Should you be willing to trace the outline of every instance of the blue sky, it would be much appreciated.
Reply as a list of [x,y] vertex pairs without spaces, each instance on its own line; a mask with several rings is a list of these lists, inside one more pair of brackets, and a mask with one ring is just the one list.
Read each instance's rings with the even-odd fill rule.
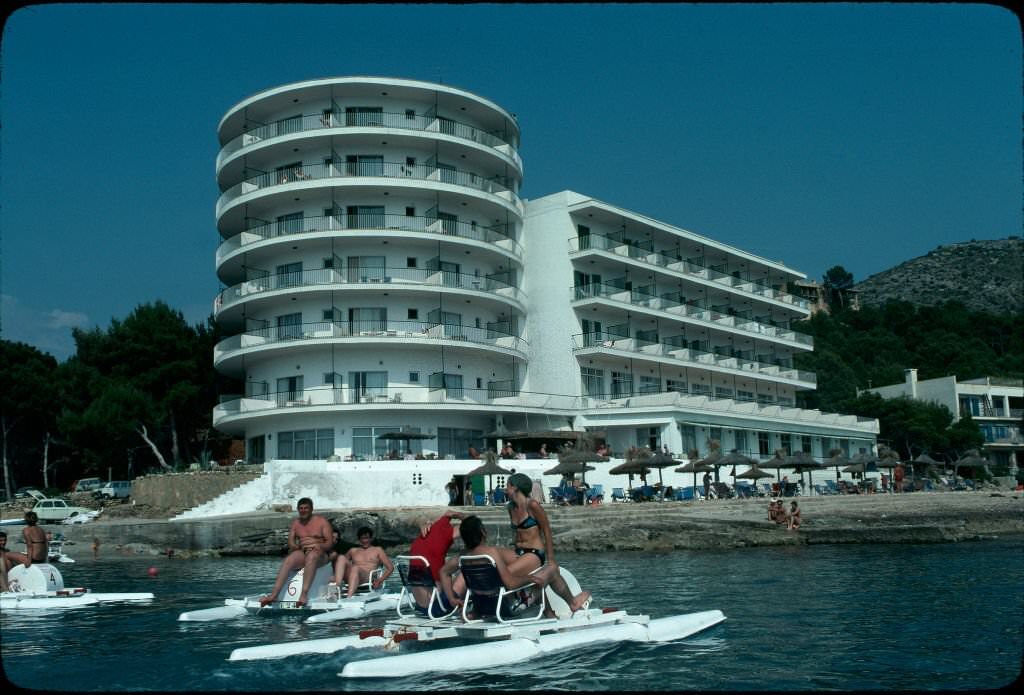
[[1016,16],[996,6],[953,4],[635,5],[179,5],[85,4],[26,6],[8,17],[0,46],[0,161],[2,337],[27,342],[62,359],[73,353],[71,326],[105,327],[143,302],[163,299],[195,323],[206,319],[219,285],[214,273],[217,123],[226,110],[251,94],[287,82],[342,75],[383,75],[444,82],[486,96],[519,116],[527,199],[569,188],[744,249],[817,277],[840,263],[859,280],[948,243],[1022,234],[1021,39]]

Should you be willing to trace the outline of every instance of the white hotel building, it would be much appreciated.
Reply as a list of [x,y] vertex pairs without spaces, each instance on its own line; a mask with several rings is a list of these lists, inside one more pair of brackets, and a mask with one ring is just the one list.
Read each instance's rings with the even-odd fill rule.
[[378,435],[402,428],[431,436],[408,443],[413,452],[460,460],[495,430],[599,429],[617,453],[633,445],[667,445],[673,452],[706,451],[708,439],[763,459],[781,447],[825,457],[830,448],[874,451],[878,421],[795,407],[797,391],[815,388],[815,374],[795,369],[793,356],[813,349],[812,340],[791,327],[810,312],[806,301],[786,292],[787,284],[806,276],[784,265],[576,192],[564,191],[528,201],[519,196],[524,173],[516,116],[484,97],[447,85],[393,78],[347,77],[298,82],[262,91],[231,108],[219,123],[217,228],[222,240],[216,254],[216,271],[224,287],[215,300],[215,318],[228,336],[214,350],[216,369],[244,383],[244,393],[225,398],[213,413],[216,428],[246,441],[247,459],[295,465],[300,461],[360,462],[386,453],[396,445]]

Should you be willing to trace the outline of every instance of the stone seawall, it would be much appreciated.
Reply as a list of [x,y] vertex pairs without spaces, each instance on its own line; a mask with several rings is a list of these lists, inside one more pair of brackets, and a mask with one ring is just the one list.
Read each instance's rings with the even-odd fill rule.
[[[836,496],[797,498],[805,521],[799,531],[789,531],[767,520],[765,500],[731,500],[691,503],[621,503],[582,508],[547,506],[557,550],[579,552],[731,548],[771,545],[855,543],[915,543],[952,542],[1024,534],[1024,493],[951,492],[892,495]],[[190,521],[118,518],[70,526],[49,526],[48,530],[60,530],[77,545],[68,549],[73,558],[90,559],[92,538],[100,539],[102,556],[157,554],[173,548],[176,556],[203,555],[281,555],[286,545],[286,532],[294,513],[266,512]],[[416,518],[425,513],[439,515],[444,508],[405,508],[401,509],[317,510],[338,525],[344,540],[354,543],[356,530],[363,525],[373,528],[378,542],[392,555],[404,552],[417,531]],[[513,541],[507,515],[501,507],[466,507],[459,510],[482,516],[493,544],[506,545]]]
[[209,501],[229,490],[260,476],[262,472],[261,468],[248,467],[244,469],[227,468],[220,470],[200,471],[166,474],[145,475],[135,479],[132,486],[132,498],[137,505],[165,509],[188,509]]

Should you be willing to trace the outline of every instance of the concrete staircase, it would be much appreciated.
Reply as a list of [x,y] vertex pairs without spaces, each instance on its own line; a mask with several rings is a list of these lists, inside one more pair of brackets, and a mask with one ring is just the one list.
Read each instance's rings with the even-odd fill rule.
[[268,501],[271,497],[271,483],[269,474],[264,474],[227,491],[209,501],[185,511],[169,520],[174,521],[181,521],[198,519],[214,516],[225,515],[264,510],[268,510]]

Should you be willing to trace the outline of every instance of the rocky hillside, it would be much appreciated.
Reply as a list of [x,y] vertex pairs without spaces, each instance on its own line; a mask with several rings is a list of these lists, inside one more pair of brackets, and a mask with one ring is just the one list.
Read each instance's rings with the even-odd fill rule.
[[924,256],[912,259],[895,267],[872,276],[854,286],[859,292],[862,305],[881,305],[890,299],[902,300],[921,305],[932,305],[949,300],[959,300],[969,309],[991,313],[1024,313],[1024,241],[1019,236],[1000,240],[973,241],[938,247]]

